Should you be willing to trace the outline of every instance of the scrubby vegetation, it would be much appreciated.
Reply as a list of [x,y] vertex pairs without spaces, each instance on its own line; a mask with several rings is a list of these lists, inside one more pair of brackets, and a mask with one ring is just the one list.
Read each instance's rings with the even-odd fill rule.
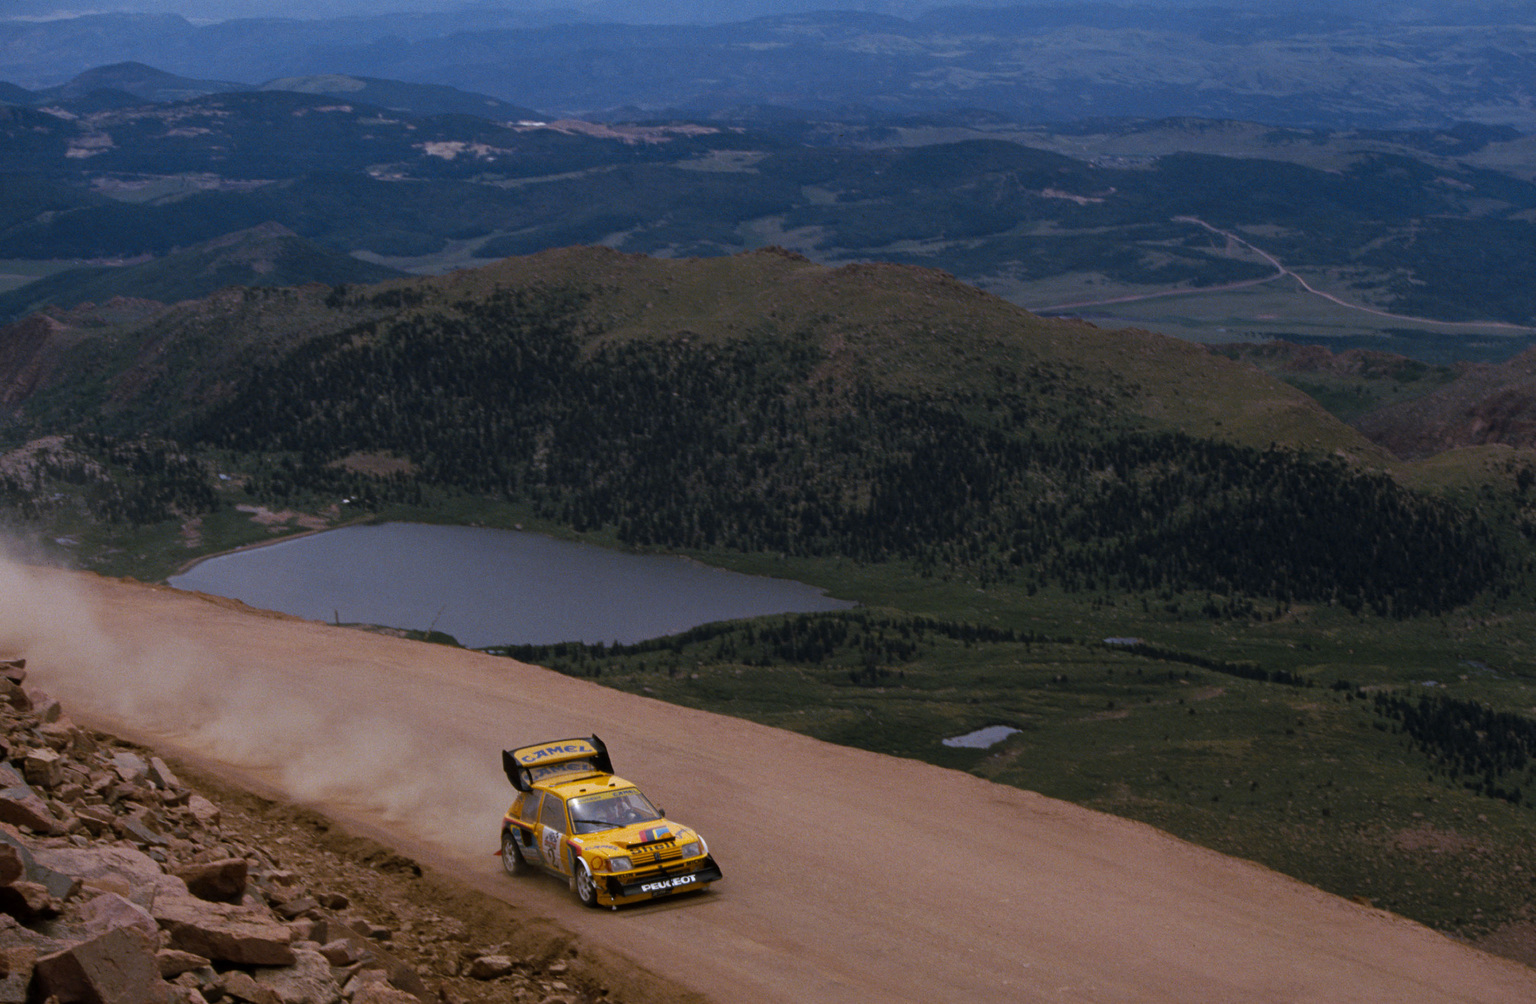
[[146,439],[123,440],[90,435],[60,439],[8,455],[0,465],[0,505],[14,521],[35,522],[51,519],[84,520],[118,524],[143,525],[211,511],[219,505],[208,468],[174,442]]

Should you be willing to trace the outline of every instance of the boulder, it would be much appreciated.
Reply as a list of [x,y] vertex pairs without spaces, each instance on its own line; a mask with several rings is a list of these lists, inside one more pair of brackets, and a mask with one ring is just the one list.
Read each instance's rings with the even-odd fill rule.
[[256,981],[250,974],[237,970],[233,970],[223,974],[218,981],[218,987],[229,997],[247,1004],[280,1004],[274,991]]
[[122,781],[126,784],[132,785],[140,783],[148,777],[149,765],[143,758],[136,754],[128,751],[118,751],[111,756],[112,767]]
[[430,1000],[430,995],[418,972],[410,965],[391,955],[376,942],[362,935],[359,931],[345,923],[333,920],[327,924],[329,936],[333,941],[347,941],[361,964],[369,969],[383,970],[389,983],[396,988],[407,992],[421,1000]]
[[62,1002],[80,1002],[84,1004],[120,1004],[131,1001],[137,1004],[166,1004],[169,989],[160,976],[152,943],[142,932],[130,927],[121,927],[37,960],[33,977],[41,998],[56,997]]
[[18,711],[26,712],[31,710],[32,704],[29,695],[20,685],[6,677],[0,676],[0,702],[8,703],[11,707]]
[[12,945],[0,949],[0,1004],[26,1004],[38,950],[29,945]]
[[164,979],[171,980],[185,973],[189,973],[209,966],[211,960],[197,954],[174,949],[162,949],[156,956],[161,975]]
[[343,992],[343,996],[350,999],[355,997],[364,986],[376,985],[398,990],[389,983],[387,973],[379,969],[367,968],[356,968],[346,983]]
[[135,848],[117,845],[83,847],[38,848],[32,852],[37,865],[81,883],[85,888],[116,892],[142,906],[148,906],[160,897],[189,897],[186,886],[181,880],[165,873],[157,862]]
[[150,909],[160,926],[169,936],[169,947],[201,955],[212,960],[253,966],[285,966],[293,964],[295,957],[290,944],[291,934],[286,925],[247,907],[213,903],[197,899],[188,894],[182,897],[158,897]]
[[185,882],[189,891],[198,898],[210,901],[234,903],[240,902],[246,892],[248,875],[248,862],[242,858],[225,858],[214,861],[184,866],[175,870],[174,874]]
[[187,802],[187,809],[199,825],[206,829],[210,829],[218,825],[220,818],[220,810],[212,802],[200,795],[192,795]]
[[47,693],[35,690],[30,692],[31,710],[41,724],[50,724],[58,721],[63,713],[62,706],[58,699]]
[[45,747],[30,750],[26,753],[23,763],[24,778],[29,784],[42,787],[53,788],[61,783],[63,775],[64,758],[57,752],[50,748]]
[[272,990],[279,1004],[337,1004],[341,999],[341,988],[335,983],[330,964],[322,954],[312,948],[294,948],[295,961],[293,965],[277,969],[259,969],[254,974],[257,982]]
[[49,747],[79,758],[84,758],[94,753],[96,746],[94,738],[88,731],[77,726],[66,716],[61,716],[57,721],[42,725],[36,729],[36,733]]
[[395,988],[384,982],[361,984],[351,999],[352,1004],[421,1004],[420,999],[413,995]]
[[24,878],[25,868],[19,850],[15,846],[5,843],[0,843],[0,885],[9,885]]
[[74,813],[77,819],[94,835],[99,836],[108,830],[112,829],[117,817],[111,809],[103,805],[80,805],[75,808]]
[[476,958],[470,965],[468,974],[471,978],[479,980],[489,980],[508,975],[514,970],[514,962],[510,957],[502,955],[490,955]]
[[337,967],[345,967],[353,965],[362,960],[362,954],[353,941],[343,938],[325,943],[319,950],[331,965]]
[[24,926],[11,915],[0,914],[0,952],[18,948],[30,949],[34,958],[53,953],[68,947],[72,941],[51,936]]
[[83,904],[80,909],[80,919],[89,933],[98,934],[120,927],[132,927],[140,931],[158,944],[159,928],[155,919],[145,908],[116,893],[106,892],[98,895]]
[[24,777],[9,764],[0,764],[0,822],[27,827],[37,832],[48,833],[54,829],[57,823],[44,802],[27,783]]
[[56,821],[52,834],[56,836],[66,836],[74,833],[83,826],[70,810],[68,805],[58,800],[49,800],[48,805]]
[[38,883],[22,880],[0,888],[0,911],[26,922],[55,917],[63,910],[62,901],[51,894],[46,887]]
[[274,910],[281,916],[288,919],[293,919],[319,909],[319,902],[312,897],[306,895],[291,899],[282,900],[274,904]]
[[22,881],[35,883],[44,887],[50,895],[60,900],[68,900],[79,888],[80,882],[66,870],[56,867],[50,857],[50,852],[45,849],[32,849],[17,837],[0,828],[0,844],[9,849],[7,855],[13,855],[22,867],[22,874],[11,882]]
[[148,776],[151,781],[159,788],[167,791],[179,789],[183,787],[179,780],[162,758],[156,756],[150,758]]
[[124,816],[119,816],[113,826],[127,839],[139,845],[162,847],[168,845],[168,826],[159,813],[147,808],[140,808]]

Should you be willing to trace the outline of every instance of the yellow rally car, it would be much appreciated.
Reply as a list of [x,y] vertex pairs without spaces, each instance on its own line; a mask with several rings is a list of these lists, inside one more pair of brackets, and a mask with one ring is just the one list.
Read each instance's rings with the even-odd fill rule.
[[587,906],[617,905],[699,889],[723,876],[701,835],[668,819],[634,785],[614,775],[606,747],[595,734],[589,738],[564,739],[503,751],[503,770],[519,794],[502,820],[500,857],[507,874],[518,875],[541,868],[567,879],[578,898]]

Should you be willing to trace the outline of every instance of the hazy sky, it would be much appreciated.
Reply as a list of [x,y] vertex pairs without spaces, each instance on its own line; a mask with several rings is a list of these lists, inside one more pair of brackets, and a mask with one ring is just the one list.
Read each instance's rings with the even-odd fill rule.
[[[506,11],[571,10],[604,20],[661,20],[712,21],[811,10],[860,10],[908,17],[936,7],[955,6],[980,7],[1079,3],[1083,0],[0,0],[0,16],[58,16],[115,11],[175,13],[198,22],[250,17],[313,18],[381,14],[399,11],[436,12],[488,9]],[[1212,6],[1245,7],[1260,10],[1316,0],[1191,0],[1112,0],[1120,6]],[[1411,6],[1410,0],[1357,0],[1353,7]]]

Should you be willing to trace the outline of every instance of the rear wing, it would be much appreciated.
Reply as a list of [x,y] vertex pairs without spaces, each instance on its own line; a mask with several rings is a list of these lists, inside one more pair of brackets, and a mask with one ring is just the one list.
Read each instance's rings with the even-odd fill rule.
[[595,734],[587,738],[573,738],[540,743],[502,752],[503,769],[510,783],[519,791],[529,791],[534,782],[559,774],[600,773],[612,774],[613,768],[605,745]]

